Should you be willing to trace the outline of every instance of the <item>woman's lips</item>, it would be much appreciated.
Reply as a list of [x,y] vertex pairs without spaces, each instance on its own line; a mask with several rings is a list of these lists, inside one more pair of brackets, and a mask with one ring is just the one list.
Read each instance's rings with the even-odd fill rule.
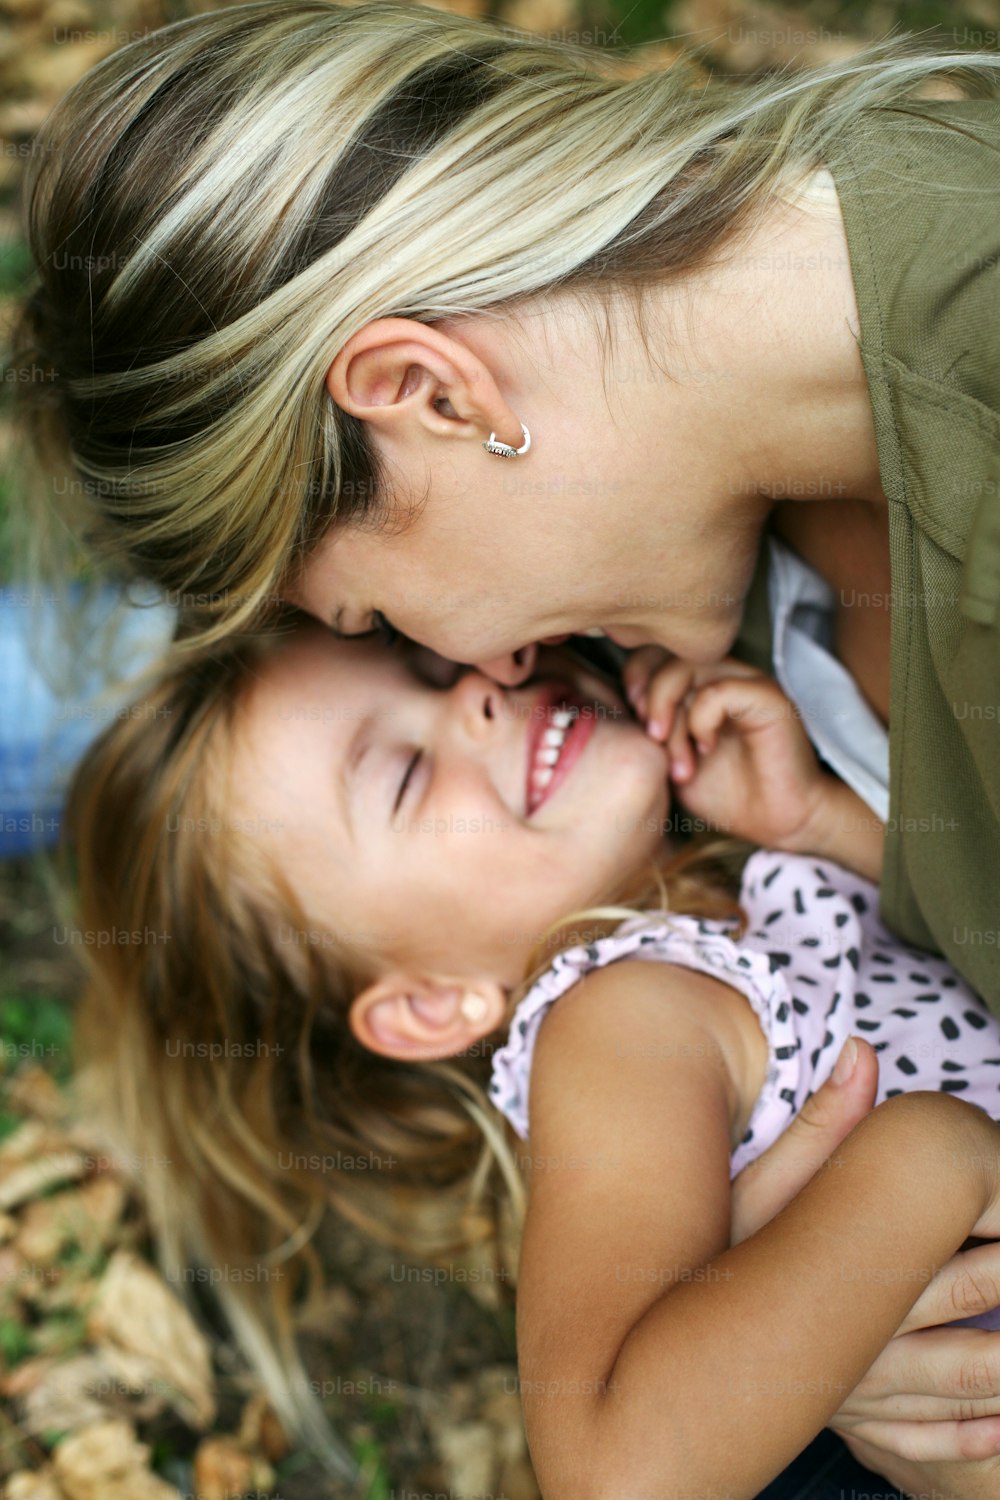
[[595,704],[574,692],[567,684],[554,683],[543,688],[532,706],[533,721],[529,727],[526,796],[526,815],[530,817],[547,801],[566,779],[596,728]]

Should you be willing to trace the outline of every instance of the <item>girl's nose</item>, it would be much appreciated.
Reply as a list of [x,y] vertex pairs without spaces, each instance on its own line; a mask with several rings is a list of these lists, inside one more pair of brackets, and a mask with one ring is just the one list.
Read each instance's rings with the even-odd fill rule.
[[454,685],[450,692],[451,702],[467,733],[478,740],[490,737],[495,731],[504,714],[507,696],[504,688],[479,671],[473,669],[467,671]]
[[488,661],[475,664],[479,671],[496,682],[509,687],[519,686],[530,677],[534,669],[538,648],[534,643],[511,653]]

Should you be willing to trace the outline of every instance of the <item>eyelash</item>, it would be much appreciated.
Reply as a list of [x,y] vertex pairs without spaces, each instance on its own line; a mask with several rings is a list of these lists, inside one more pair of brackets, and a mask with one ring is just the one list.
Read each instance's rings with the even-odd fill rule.
[[394,814],[398,811],[404,799],[406,791],[412,776],[423,754],[423,750],[417,750],[414,754],[409,763],[402,779],[393,810]]

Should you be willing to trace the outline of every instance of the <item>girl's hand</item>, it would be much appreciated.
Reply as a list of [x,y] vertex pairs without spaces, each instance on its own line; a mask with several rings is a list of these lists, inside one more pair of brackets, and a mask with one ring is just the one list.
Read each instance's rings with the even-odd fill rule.
[[694,691],[708,682],[727,677],[759,678],[761,674],[755,669],[733,659],[727,659],[708,665],[696,665],[675,657],[659,646],[651,645],[632,651],[623,671],[623,680],[627,697],[650,737],[665,745],[669,755],[671,779],[679,784],[688,781],[696,769],[696,755],[688,726],[688,708]]
[[667,744],[671,779],[680,790],[681,799],[690,813],[723,830],[766,846],[801,852],[827,853],[831,815],[840,783],[822,771],[797,712],[775,680],[744,664],[729,659],[701,667],[670,657],[659,647],[650,647],[636,651],[625,668],[626,692],[651,736]]

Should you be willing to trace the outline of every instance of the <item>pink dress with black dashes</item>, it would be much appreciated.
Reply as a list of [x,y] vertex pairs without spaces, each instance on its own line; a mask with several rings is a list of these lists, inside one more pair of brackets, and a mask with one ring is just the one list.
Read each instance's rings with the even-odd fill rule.
[[[760,851],[747,860],[739,900],[750,921],[743,938],[735,938],[732,923],[655,913],[629,920],[608,937],[562,952],[515,1008],[506,1044],[494,1053],[489,1095],[523,1139],[527,1139],[530,1072],[537,1032],[550,1006],[585,974],[625,958],[679,964],[717,977],[747,996],[768,1043],[769,1070],[742,1139],[730,1158],[733,1177],[776,1141],[806,1101],[828,1077],[849,1033],[866,1037],[879,1055],[878,1102],[908,1089],[954,1092],[1000,1119],[1000,1021],[943,959],[907,946],[885,929],[879,919],[877,887],[827,860]],[[1000,1313],[974,1320],[987,1326],[1000,1327]]]

